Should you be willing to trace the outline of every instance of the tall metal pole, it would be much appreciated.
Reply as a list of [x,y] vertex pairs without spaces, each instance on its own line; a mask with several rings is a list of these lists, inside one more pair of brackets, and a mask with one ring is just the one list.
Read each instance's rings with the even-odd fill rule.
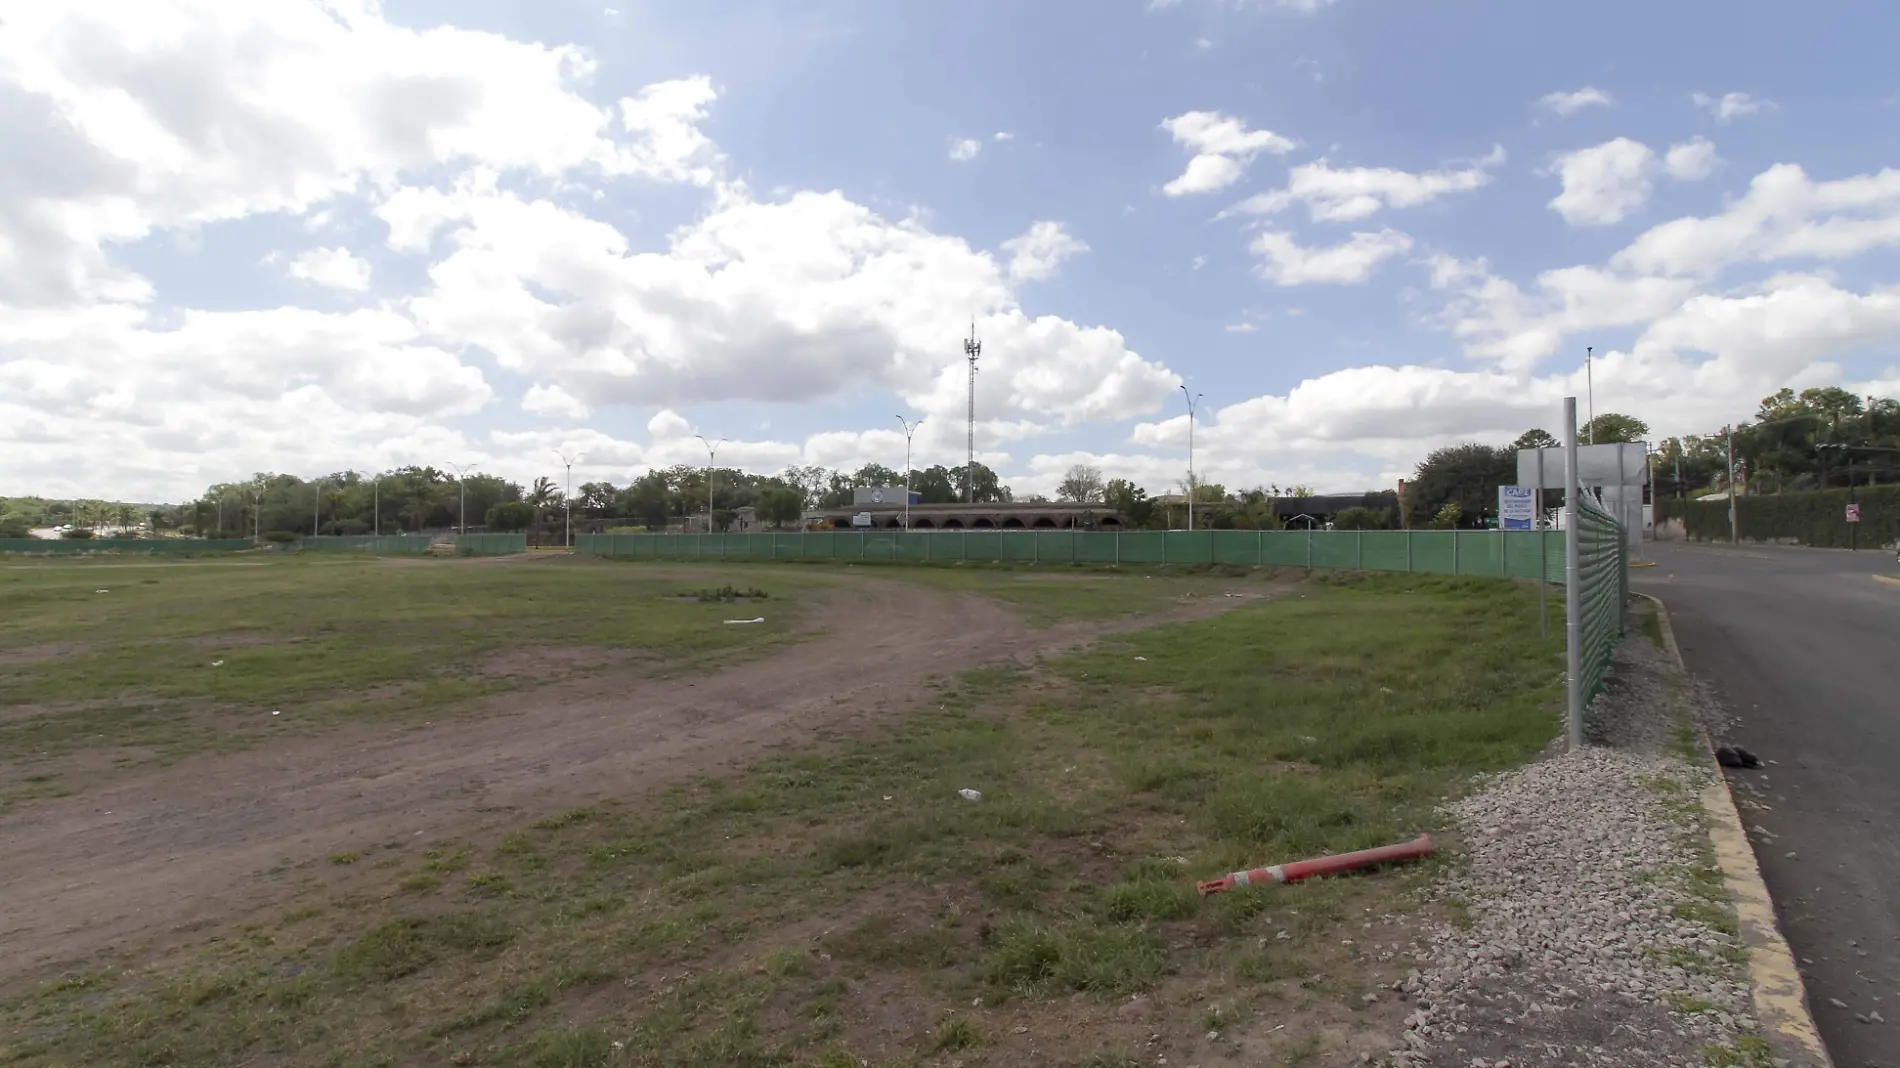
[[1187,511],[1187,529],[1191,532],[1194,528],[1194,495],[1196,486],[1194,472],[1194,437],[1196,406],[1198,401],[1204,394],[1197,393],[1190,395],[1184,383],[1181,387],[1187,402],[1189,417]]
[[976,380],[982,344],[975,339],[974,322],[972,317],[970,337],[963,342],[968,365],[968,398],[966,460],[966,504],[973,504],[974,470],[974,430],[976,411]]
[[380,475],[373,476],[373,537],[380,537],[380,506],[379,499]]
[[571,513],[571,468],[576,461],[582,458],[584,454],[576,454],[571,457],[555,449],[557,457],[563,460],[566,471],[566,477],[564,494],[565,516],[565,548],[572,549]]
[[1732,425],[1725,427],[1727,449],[1728,497],[1728,508],[1731,531],[1731,545],[1738,545],[1739,541],[1735,475],[1733,428]]
[[1566,740],[1569,750],[1575,751],[1583,747],[1582,608],[1582,588],[1580,566],[1580,535],[1578,509],[1578,451],[1575,397],[1567,397],[1564,402],[1565,464],[1565,506],[1566,656]]
[[1586,370],[1589,422],[1587,426],[1589,437],[1589,444],[1594,445],[1594,420],[1593,361],[1593,346],[1586,346]]
[[320,535],[320,512],[322,479],[317,479],[314,484],[313,523],[313,538]]
[[724,443],[729,439],[721,439],[717,442],[711,442],[702,435],[695,435],[709,450],[709,462],[707,470],[708,478],[708,517],[707,532],[712,534],[714,522],[714,484],[715,474],[714,463],[718,446]]
[[458,538],[466,536],[466,487],[465,478],[467,470],[474,466],[473,462],[449,465],[457,471],[460,496],[458,508],[458,525],[459,529]]
[[1539,533],[1539,573],[1537,583],[1539,600],[1540,638],[1548,636],[1547,604],[1547,541],[1548,521],[1544,505],[1545,471],[1545,451],[1541,446],[1537,451],[1536,477],[1537,485],[1537,505],[1533,529]]
[[908,533],[911,527],[912,444],[914,433],[924,420],[920,418],[914,422],[906,421],[902,415],[895,416],[904,428],[906,435],[905,509],[904,528]]

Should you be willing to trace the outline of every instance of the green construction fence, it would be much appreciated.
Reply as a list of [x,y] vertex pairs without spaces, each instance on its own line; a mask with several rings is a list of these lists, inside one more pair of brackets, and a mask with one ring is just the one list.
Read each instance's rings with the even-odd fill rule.
[[1041,531],[976,529],[921,532],[888,530],[768,532],[732,534],[584,534],[576,537],[576,551],[598,556],[682,560],[832,560],[928,563],[990,563],[1190,566],[1207,565],[1308,567],[1449,574],[1487,577],[1563,579],[1564,558],[1562,533],[1523,531],[1267,531],[1225,530],[1145,532]]
[[527,535],[520,533],[480,533],[459,535],[453,546],[458,553],[477,555],[505,555],[527,552]]
[[231,551],[254,548],[254,543],[249,539],[188,539],[184,538],[142,539],[123,538],[65,539],[10,538],[0,540],[0,554],[70,555],[103,552],[160,554],[166,555]]
[[423,554],[428,552],[433,539],[426,536],[366,536],[337,536],[303,537],[298,542],[298,548],[308,551],[326,552],[341,551],[357,551],[375,554]]

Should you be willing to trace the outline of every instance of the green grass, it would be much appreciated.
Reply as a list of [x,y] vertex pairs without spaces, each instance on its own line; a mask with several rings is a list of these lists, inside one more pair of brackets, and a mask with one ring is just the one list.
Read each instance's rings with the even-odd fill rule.
[[663,672],[694,661],[754,654],[794,635],[798,595],[827,582],[820,574],[780,570],[770,582],[776,595],[764,626],[722,627],[729,607],[675,600],[695,585],[663,575],[579,558],[521,563],[266,556],[255,566],[191,562],[127,567],[110,560],[57,560],[8,565],[0,575],[0,707],[30,706],[34,713],[0,718],[0,753],[54,757],[83,750],[109,750],[137,761],[253,744],[266,736],[353,720],[443,715],[492,693],[545,679],[548,673],[484,670],[485,659],[504,651],[520,657],[545,648],[569,658],[594,654],[596,666],[628,659],[645,670]]
[[[0,1065],[262,1063],[306,1066],[473,1062],[496,1066],[618,1064],[716,1066],[899,1063],[1007,1041],[1003,1014],[1061,999],[1076,1042],[1064,1063],[1147,1036],[1116,1029],[1115,1006],[1131,992],[1206,981],[1241,1013],[1256,999],[1336,997],[1356,1005],[1359,986],[1337,946],[1359,917],[1397,910],[1431,867],[1199,899],[1191,884],[1229,870],[1397,840],[1435,826],[1437,803],[1473,773],[1517,765],[1555,733],[1561,643],[1537,640],[1534,595],[1508,583],[1417,576],[1337,577],[1218,617],[1130,634],[1029,672],[992,669],[965,674],[882,737],[765,760],[742,774],[681,785],[647,808],[607,804],[558,814],[487,841],[437,846],[388,870],[357,863],[346,898],[314,891],[256,938],[225,937],[0,1003]],[[907,1006],[919,1031],[893,1038],[861,1015],[873,998]],[[966,785],[984,792],[977,804],[955,796]]]

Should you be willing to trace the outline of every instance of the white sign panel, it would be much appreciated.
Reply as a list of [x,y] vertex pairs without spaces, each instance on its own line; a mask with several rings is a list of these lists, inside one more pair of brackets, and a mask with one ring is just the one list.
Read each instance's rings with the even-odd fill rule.
[[867,512],[861,512],[853,515],[851,521],[852,527],[871,527],[873,524],[872,516]]
[[1846,506],[1846,522],[1851,523],[1856,523],[1860,522],[1860,505],[1857,503],[1848,503]]
[[1499,487],[1499,528],[1503,530],[1534,530],[1537,504],[1535,488],[1524,486],[1503,485]]

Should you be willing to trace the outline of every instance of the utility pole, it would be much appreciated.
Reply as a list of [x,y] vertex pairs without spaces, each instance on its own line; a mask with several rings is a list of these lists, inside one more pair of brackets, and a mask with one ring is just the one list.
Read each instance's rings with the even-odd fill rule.
[[967,417],[966,504],[973,504],[974,470],[974,428],[976,412],[976,383],[981,344],[975,337],[974,320],[972,316],[970,335],[964,342],[964,349],[968,363],[968,412]]
[[557,457],[563,460],[566,470],[566,478],[564,494],[565,514],[565,548],[572,549],[571,513],[571,468],[576,461],[585,454],[576,454],[571,457],[555,449]]
[[1588,444],[1594,445],[1594,423],[1593,358],[1593,346],[1586,346],[1586,371],[1587,399],[1589,418],[1587,429],[1589,439]]
[[709,460],[707,471],[708,481],[708,517],[707,532],[712,534],[714,522],[714,489],[715,470],[713,466],[718,446],[725,443],[727,439],[721,439],[717,442],[711,442],[702,435],[694,435],[708,448]]
[[459,491],[458,519],[459,529],[458,538],[466,536],[466,490],[465,477],[467,470],[475,466],[472,462],[457,465],[453,463],[449,465],[457,471]]
[[320,535],[320,522],[321,488],[324,481],[320,478],[313,483],[314,492],[313,519],[313,538]]
[[1725,428],[1727,456],[1729,517],[1731,529],[1731,546],[1739,544],[1737,505],[1737,489],[1735,483],[1735,472],[1733,430],[1732,424]]
[[1583,725],[1584,699],[1582,673],[1582,600],[1579,515],[1579,497],[1580,493],[1576,417],[1576,400],[1573,396],[1564,398],[1565,502],[1564,506],[1566,611],[1566,740],[1568,751],[1576,752],[1584,745]]
[[1194,471],[1194,437],[1196,405],[1204,394],[1196,393],[1190,395],[1187,387],[1184,383],[1181,388],[1187,401],[1189,418],[1188,453],[1187,520],[1187,529],[1191,532],[1194,528],[1194,495],[1196,487]]
[[924,420],[920,418],[914,422],[906,421],[902,415],[895,416],[904,428],[906,435],[905,509],[904,528],[908,533],[911,526],[912,441],[914,433]]

